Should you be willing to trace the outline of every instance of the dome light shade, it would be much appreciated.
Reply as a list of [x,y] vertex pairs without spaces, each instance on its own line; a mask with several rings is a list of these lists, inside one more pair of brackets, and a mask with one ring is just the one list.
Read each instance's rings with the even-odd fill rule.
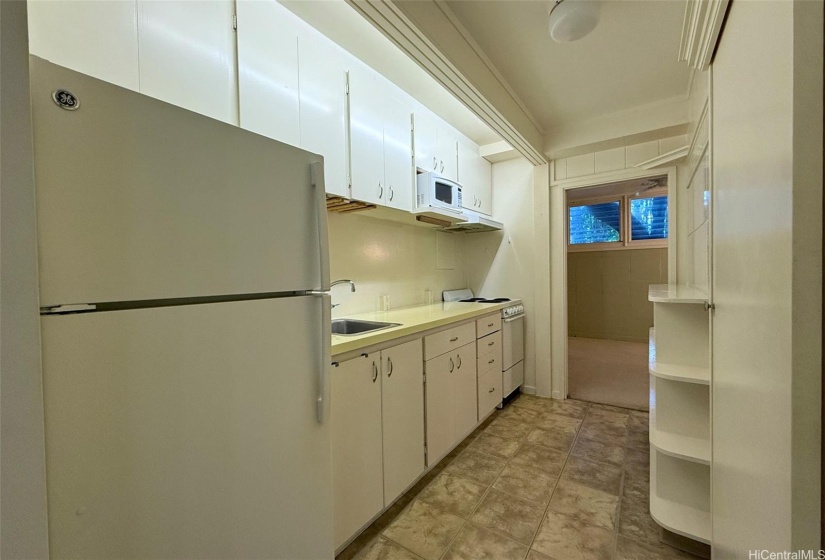
[[555,0],[550,8],[549,19],[549,34],[553,40],[560,43],[578,40],[590,33],[598,25],[600,12],[600,3],[596,0]]

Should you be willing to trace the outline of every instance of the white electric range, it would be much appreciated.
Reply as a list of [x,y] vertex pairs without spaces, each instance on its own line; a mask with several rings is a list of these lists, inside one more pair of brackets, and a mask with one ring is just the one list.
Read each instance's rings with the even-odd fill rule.
[[507,303],[508,305],[501,309],[502,323],[502,394],[504,399],[524,384],[524,306],[521,300],[506,298],[489,298],[475,297],[472,291],[467,289],[443,291],[442,296],[444,302],[461,302],[495,304]]

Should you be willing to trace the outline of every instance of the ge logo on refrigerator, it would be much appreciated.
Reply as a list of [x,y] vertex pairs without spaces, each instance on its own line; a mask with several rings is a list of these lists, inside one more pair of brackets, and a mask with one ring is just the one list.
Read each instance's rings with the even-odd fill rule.
[[76,96],[67,90],[61,90],[57,90],[52,94],[52,98],[57,105],[62,108],[68,110],[76,110],[79,106],[79,101]]

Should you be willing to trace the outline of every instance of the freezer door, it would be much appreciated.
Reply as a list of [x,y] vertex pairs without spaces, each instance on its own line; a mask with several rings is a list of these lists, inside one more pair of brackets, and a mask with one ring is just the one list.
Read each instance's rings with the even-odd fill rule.
[[[313,187],[310,165],[322,157],[33,57],[31,67],[41,292],[41,306],[323,289],[321,237],[326,221],[323,173],[317,173],[318,183]],[[65,110],[52,97],[59,90],[70,92],[80,103],[74,110]]]
[[323,359],[322,336],[330,337],[320,324],[322,298],[303,297],[42,317],[50,547],[53,558],[122,559],[201,558],[331,559],[333,555],[330,423],[316,421],[317,369]]

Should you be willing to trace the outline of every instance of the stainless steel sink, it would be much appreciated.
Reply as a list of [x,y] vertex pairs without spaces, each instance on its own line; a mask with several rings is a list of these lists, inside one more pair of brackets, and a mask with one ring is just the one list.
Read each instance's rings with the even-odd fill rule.
[[378,322],[349,319],[336,319],[332,321],[332,333],[338,335],[356,335],[402,325],[398,323]]

